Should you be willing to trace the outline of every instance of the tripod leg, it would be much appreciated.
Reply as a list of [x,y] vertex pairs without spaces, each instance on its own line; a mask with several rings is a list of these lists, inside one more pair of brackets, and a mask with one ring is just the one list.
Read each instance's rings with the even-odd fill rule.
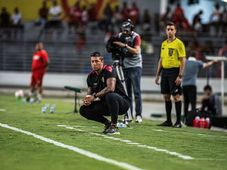
[[[123,71],[122,66],[118,65],[116,65],[116,69],[118,77],[120,80],[126,93],[126,95],[128,95],[126,85]],[[132,112],[130,112],[130,108],[125,115],[124,118],[125,121],[127,117],[130,122],[133,118]]]
[[121,66],[117,66],[116,69],[118,77],[120,80],[122,84],[127,95],[128,95],[127,92],[125,81],[124,74]]

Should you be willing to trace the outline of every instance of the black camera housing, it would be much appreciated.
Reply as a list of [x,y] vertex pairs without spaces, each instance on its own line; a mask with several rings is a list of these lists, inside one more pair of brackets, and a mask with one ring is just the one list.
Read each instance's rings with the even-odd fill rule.
[[112,59],[115,60],[120,60],[122,61],[124,57],[125,57],[127,53],[127,49],[125,48],[120,47],[117,45],[112,42],[114,42],[118,41],[119,42],[126,43],[125,40],[125,39],[117,37],[118,36],[112,36],[108,41],[106,45],[106,48],[107,52],[112,53]]

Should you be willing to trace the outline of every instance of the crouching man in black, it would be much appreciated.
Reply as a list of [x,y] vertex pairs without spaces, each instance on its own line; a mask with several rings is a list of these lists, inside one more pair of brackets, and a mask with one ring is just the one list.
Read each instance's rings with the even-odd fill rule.
[[[104,60],[99,52],[93,52],[90,56],[91,65],[93,70],[87,77],[87,83],[88,87],[87,94],[83,100],[84,104],[80,109],[80,114],[87,119],[96,121],[101,123],[105,125],[105,129],[104,129],[103,133],[108,134],[121,134],[118,132],[117,125],[118,115],[125,114],[129,108],[129,100],[123,87],[117,75],[115,70],[112,66],[104,65]],[[111,121],[109,121],[105,116],[111,116]]]

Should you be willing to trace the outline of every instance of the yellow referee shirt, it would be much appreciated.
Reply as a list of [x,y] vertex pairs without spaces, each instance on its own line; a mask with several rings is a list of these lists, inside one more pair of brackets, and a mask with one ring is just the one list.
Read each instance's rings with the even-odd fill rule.
[[167,40],[163,41],[161,47],[161,56],[160,54],[162,61],[162,67],[165,69],[172,68],[176,68],[180,67],[180,62],[179,58],[182,57],[186,57],[186,53],[184,44],[183,43],[180,39],[176,38],[172,42],[168,43]]

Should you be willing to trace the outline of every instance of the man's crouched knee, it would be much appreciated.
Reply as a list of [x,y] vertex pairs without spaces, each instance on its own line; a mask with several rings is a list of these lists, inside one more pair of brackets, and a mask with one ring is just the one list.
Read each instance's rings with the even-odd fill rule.
[[118,94],[116,93],[109,93],[105,95],[105,100],[107,101],[116,100],[116,98]]
[[83,104],[80,108],[79,113],[82,115],[80,116],[86,117],[86,112],[87,114],[86,110],[86,106],[84,105]]

